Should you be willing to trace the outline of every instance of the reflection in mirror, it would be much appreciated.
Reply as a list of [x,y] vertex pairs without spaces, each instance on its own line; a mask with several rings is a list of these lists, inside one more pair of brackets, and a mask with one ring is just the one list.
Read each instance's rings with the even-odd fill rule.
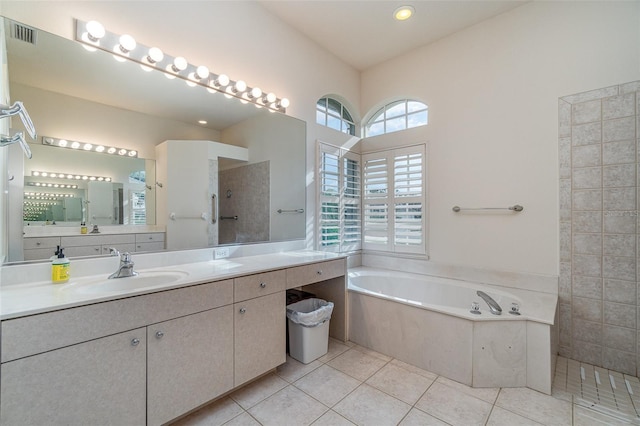
[[[275,113],[207,92],[204,88],[188,86],[179,79],[169,80],[160,72],[144,72],[137,63],[115,61],[112,54],[101,51],[89,53],[79,43],[38,30],[35,44],[17,39],[11,35],[12,21],[5,18],[6,44],[11,99],[24,101],[41,135],[135,149],[145,158],[117,158],[137,163],[108,164],[109,155],[68,150],[32,143],[33,160],[26,160],[9,150],[9,171],[17,177],[9,183],[9,229],[51,236],[66,235],[81,239],[79,223],[98,224],[103,235],[119,234],[126,250],[141,251],[211,247],[217,245],[302,239],[305,235],[305,213],[283,214],[277,210],[297,210],[305,206],[305,123],[280,113]],[[192,178],[193,167],[178,175],[172,169],[160,170],[156,148],[167,140],[190,141],[213,141],[248,149],[246,162],[229,164],[220,156],[217,172],[204,180]],[[204,212],[208,220],[190,221],[188,227],[205,224],[204,231],[194,230],[198,238],[177,239],[181,231],[172,234],[169,229],[178,222],[168,217],[177,198],[165,196],[173,191],[178,194],[192,192],[206,201],[206,207],[198,208],[198,218]],[[62,184],[62,180],[32,176],[34,171],[74,173],[112,178],[112,182],[80,181],[77,188],[40,189],[31,183]],[[9,261],[20,261],[33,242],[23,239],[20,232],[9,232]],[[212,238],[213,195],[220,204],[215,216],[238,216],[238,220],[217,220]],[[233,189],[223,174],[248,172]],[[91,254],[79,249],[66,251],[75,255],[104,254],[105,247],[99,246]],[[56,200],[39,200],[28,197],[55,197],[41,194],[55,194]],[[37,206],[27,203],[55,201],[54,205]],[[187,154],[178,149],[176,156],[188,162]],[[268,164],[268,174],[253,172]],[[11,124],[20,131],[20,123],[15,119]],[[243,229],[242,218],[253,228]],[[226,201],[236,201],[238,205],[228,205]],[[201,120],[207,121],[207,125],[196,124]],[[231,187],[231,198],[225,195]]]

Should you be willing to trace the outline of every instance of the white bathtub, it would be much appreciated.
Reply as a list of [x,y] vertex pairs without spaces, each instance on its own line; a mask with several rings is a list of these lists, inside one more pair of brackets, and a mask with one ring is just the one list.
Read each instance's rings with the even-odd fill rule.
[[[556,334],[554,329],[557,295],[501,287],[458,280],[365,267],[349,269],[348,285],[349,295],[349,337],[356,343],[465,384],[476,387],[509,387],[526,386],[549,394],[555,367]],[[501,305],[503,312],[500,316],[490,313],[488,305],[475,293],[479,290],[484,291]],[[472,302],[479,302],[481,315],[469,313]],[[521,312],[519,316],[509,314],[513,303],[517,303]]]

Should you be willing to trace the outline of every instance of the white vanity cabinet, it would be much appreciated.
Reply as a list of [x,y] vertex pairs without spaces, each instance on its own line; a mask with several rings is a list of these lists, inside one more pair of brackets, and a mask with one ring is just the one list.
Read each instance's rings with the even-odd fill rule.
[[146,379],[146,330],[142,328],[97,339],[5,363],[1,365],[0,410],[0,425],[121,425],[130,424],[141,425],[145,424],[146,399],[145,395]]
[[234,281],[234,339],[235,354],[234,373],[234,386],[240,386],[248,381],[265,373],[286,361],[286,298],[285,294],[286,280],[286,274],[284,270],[280,270],[237,278]]
[[228,391],[234,387],[232,366],[233,362],[233,307],[230,305],[160,323],[147,327],[147,424],[152,425],[161,425],[203,404]]

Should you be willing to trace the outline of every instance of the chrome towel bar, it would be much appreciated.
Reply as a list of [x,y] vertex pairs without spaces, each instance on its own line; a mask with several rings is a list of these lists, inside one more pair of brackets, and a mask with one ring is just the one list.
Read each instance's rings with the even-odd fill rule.
[[177,213],[172,212],[169,216],[170,219],[176,221],[174,220],[181,219],[194,219],[207,220],[207,214],[204,212],[199,215],[201,216],[179,216],[175,214]]
[[457,213],[458,212],[465,210],[477,211],[486,210],[507,210],[516,212],[520,212],[523,211],[524,207],[520,205],[517,204],[512,206],[506,207],[495,207],[473,208],[468,208],[456,206],[453,206],[452,210]]
[[304,209],[294,209],[288,210],[279,209],[278,208],[277,213],[281,214],[284,213],[304,213]]
[[236,215],[234,216],[220,216],[220,220],[238,220],[238,216]]

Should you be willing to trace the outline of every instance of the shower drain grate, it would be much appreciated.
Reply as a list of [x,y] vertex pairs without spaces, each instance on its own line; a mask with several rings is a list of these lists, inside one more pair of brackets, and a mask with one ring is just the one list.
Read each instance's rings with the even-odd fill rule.
[[563,391],[574,396],[574,403],[599,411],[610,416],[619,418],[624,421],[640,425],[640,380],[636,377],[609,370],[558,356],[553,386],[554,390]]

